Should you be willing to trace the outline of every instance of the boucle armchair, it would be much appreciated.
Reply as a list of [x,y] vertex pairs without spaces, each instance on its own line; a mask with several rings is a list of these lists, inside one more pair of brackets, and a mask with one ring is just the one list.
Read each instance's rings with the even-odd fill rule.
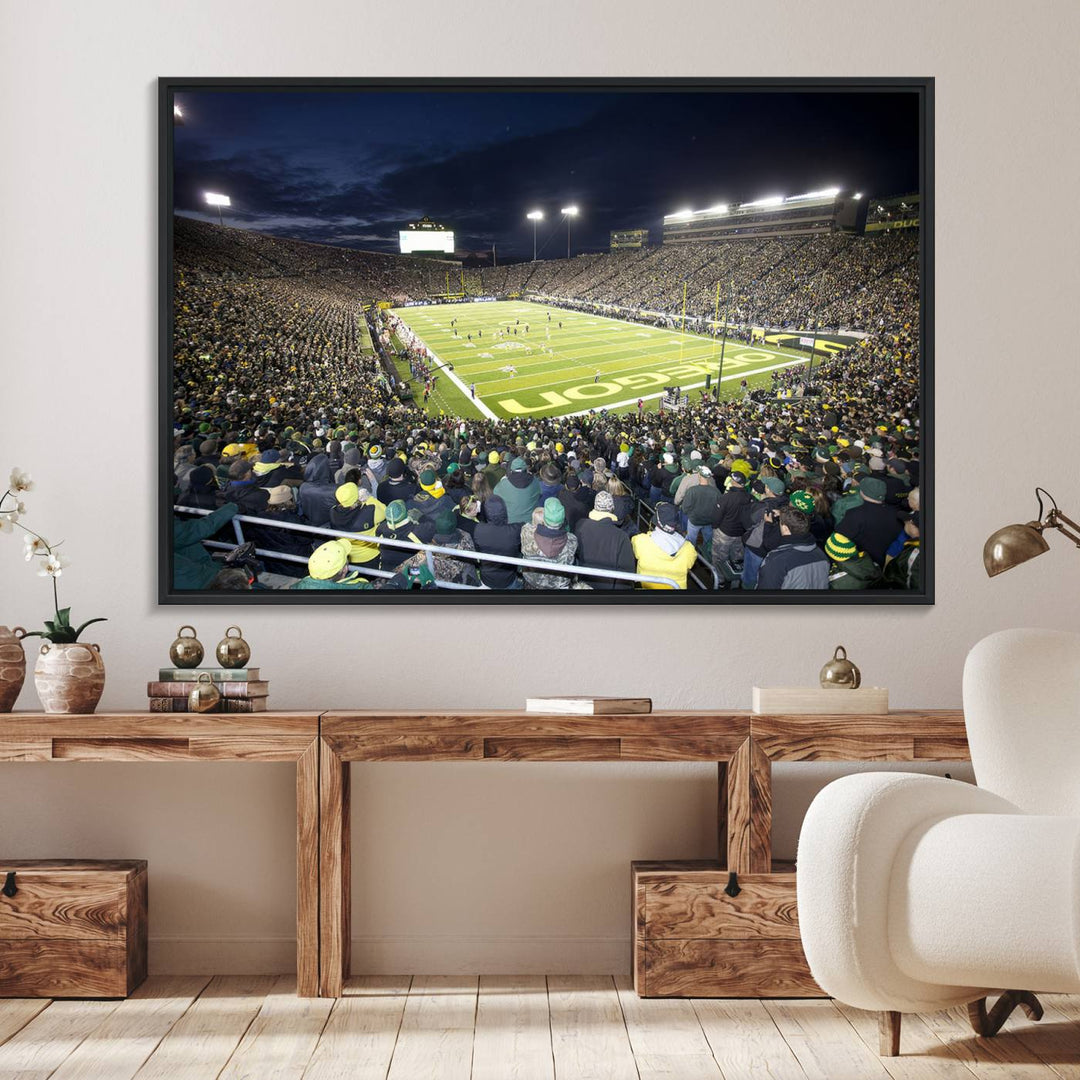
[[[967,734],[978,787],[945,778],[896,773],[866,773],[845,777],[827,786],[812,803],[802,829],[798,849],[797,900],[803,945],[814,978],[827,993],[854,1007],[881,1012],[882,1054],[899,1054],[900,1015],[967,1004],[974,1030],[991,1037],[1017,1005],[1037,1020],[1043,1013],[1033,991],[1080,993],[1078,934],[1080,907],[1080,635],[1044,630],[1013,630],[991,635],[972,648],[964,669],[963,696]],[[985,998],[1000,990],[1002,996],[988,1013]]]

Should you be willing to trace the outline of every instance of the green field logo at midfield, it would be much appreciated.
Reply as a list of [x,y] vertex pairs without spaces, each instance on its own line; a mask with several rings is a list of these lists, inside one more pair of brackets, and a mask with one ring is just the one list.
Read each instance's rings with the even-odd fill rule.
[[[543,391],[539,393],[540,403],[534,406],[523,405],[517,398],[500,398],[497,403],[509,415],[523,415],[541,412],[554,408],[580,407],[587,408],[617,396],[625,397],[628,391],[638,392],[660,388],[675,381],[702,378],[717,371],[717,363],[684,362],[661,365],[661,371],[643,372],[614,377],[606,381],[590,382],[564,388],[560,391]],[[737,354],[729,354],[725,359],[725,368],[738,369],[775,359],[774,354],[753,350],[742,350]]]

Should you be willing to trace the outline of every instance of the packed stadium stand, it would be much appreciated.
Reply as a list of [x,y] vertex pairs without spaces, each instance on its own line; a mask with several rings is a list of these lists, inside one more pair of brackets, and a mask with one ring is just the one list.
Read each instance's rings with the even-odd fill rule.
[[[472,288],[491,296],[536,295],[573,305],[606,305],[676,317],[687,295],[688,314],[709,316],[716,283],[731,291],[733,323],[861,331],[859,346],[816,363],[812,387],[801,364],[772,372],[772,385],[721,402],[704,395],[676,413],[640,408],[627,412],[504,421],[431,414],[398,394],[381,308],[446,295],[446,262],[318,245],[177,217],[174,221],[174,586],[178,591],[278,587],[306,589],[672,589],[917,589],[921,588],[918,229],[682,244],[509,265],[471,273]],[[255,543],[257,554],[236,547],[240,536]]]

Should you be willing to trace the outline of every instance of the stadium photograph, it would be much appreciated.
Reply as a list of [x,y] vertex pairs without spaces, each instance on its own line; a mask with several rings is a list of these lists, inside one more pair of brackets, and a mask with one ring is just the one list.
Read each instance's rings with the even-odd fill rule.
[[486,80],[401,81],[161,80],[161,598],[163,602],[460,602],[932,603],[929,436],[932,207],[932,81],[912,79],[740,83]]

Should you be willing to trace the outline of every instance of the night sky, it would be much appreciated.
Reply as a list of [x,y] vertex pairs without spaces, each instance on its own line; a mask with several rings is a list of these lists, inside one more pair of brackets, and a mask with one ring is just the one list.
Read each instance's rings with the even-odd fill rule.
[[397,230],[425,214],[455,231],[458,254],[497,245],[500,258],[532,257],[533,231],[524,213],[537,207],[546,213],[538,232],[542,258],[566,256],[566,227],[559,209],[575,203],[581,210],[573,229],[574,252],[608,250],[611,229],[649,227],[659,242],[662,217],[676,211],[837,186],[879,197],[910,192],[918,187],[918,122],[916,93],[571,92],[211,91],[176,92],[186,122],[175,128],[175,211],[216,223],[218,215],[203,201],[206,190],[230,195],[226,224],[304,240],[372,250],[398,251]]

